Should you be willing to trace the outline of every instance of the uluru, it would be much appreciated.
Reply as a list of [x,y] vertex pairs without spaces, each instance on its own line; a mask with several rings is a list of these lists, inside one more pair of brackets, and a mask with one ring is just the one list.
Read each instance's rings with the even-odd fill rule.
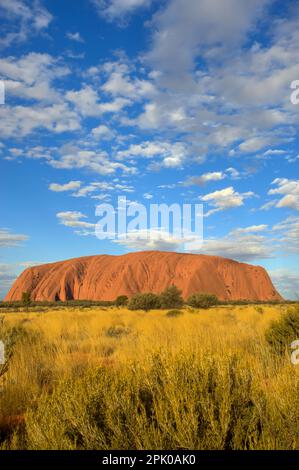
[[200,254],[187,254],[171,252],[147,251],[120,255],[97,255],[78,258],[27,268],[17,279],[6,296],[5,301],[16,301],[21,300],[23,292],[29,292],[33,301],[95,300],[113,300],[119,295],[126,295],[130,297],[139,292],[151,292],[158,293],[174,283],[181,290],[184,298],[196,292],[205,292],[215,294],[221,300],[277,301],[283,299],[274,287],[269,276],[264,268],[220,257]]

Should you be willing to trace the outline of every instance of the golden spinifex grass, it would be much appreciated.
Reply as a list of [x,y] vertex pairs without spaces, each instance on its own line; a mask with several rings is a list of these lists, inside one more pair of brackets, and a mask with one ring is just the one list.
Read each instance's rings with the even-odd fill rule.
[[265,339],[265,332],[271,322],[279,317],[287,307],[282,305],[272,306],[221,306],[208,310],[183,309],[181,315],[168,316],[166,311],[135,312],[115,308],[65,309],[43,312],[3,313],[2,337],[14,338],[13,355],[9,363],[8,372],[1,377],[0,410],[0,437],[2,449],[280,449],[299,449],[299,367],[291,364],[289,353],[279,356],[271,350]]

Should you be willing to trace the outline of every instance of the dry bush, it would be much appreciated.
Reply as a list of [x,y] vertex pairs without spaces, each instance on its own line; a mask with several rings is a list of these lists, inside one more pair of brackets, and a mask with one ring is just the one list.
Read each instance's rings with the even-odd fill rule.
[[70,307],[39,314],[35,312],[5,314],[1,334],[14,337],[13,351],[0,393],[0,448],[5,449],[200,449],[299,449],[299,368],[292,365],[288,356],[273,353],[264,336],[272,321],[280,319],[281,309],[279,305],[263,306],[263,316],[253,306],[233,307],[221,305],[208,310],[202,315],[195,315],[192,309],[184,309],[182,315],[169,319],[163,311],[142,312],[116,308],[109,309],[95,308],[82,311]]

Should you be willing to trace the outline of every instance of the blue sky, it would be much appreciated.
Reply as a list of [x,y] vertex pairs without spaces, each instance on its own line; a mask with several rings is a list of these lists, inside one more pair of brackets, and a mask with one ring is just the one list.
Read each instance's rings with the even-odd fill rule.
[[122,243],[95,238],[95,206],[103,201],[115,205],[119,195],[147,206],[151,203],[204,203],[204,243],[200,253],[219,255],[264,266],[283,295],[294,298],[299,294],[298,232],[299,186],[298,179],[299,145],[298,136],[299,106],[291,102],[291,83],[299,78],[299,5],[297,1],[249,0],[77,0],[50,0],[46,1],[0,0],[0,78],[5,84],[5,104],[0,105],[0,164],[1,184],[0,261],[0,296],[4,296],[16,276],[27,266],[91,254],[109,253],[118,254],[141,249],[161,249],[182,250],[181,244],[163,239],[139,242],[133,236]]

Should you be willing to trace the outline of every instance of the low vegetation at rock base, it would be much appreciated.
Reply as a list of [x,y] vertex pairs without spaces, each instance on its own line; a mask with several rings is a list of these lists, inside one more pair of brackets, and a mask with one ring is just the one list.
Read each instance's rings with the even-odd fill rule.
[[266,333],[266,339],[275,352],[280,354],[284,354],[288,349],[293,341],[299,340],[299,308],[295,309],[290,309],[287,314],[283,316],[279,319],[275,321],[273,321]]
[[137,294],[132,297],[127,307],[131,310],[139,310],[141,309],[145,311],[148,311],[152,309],[157,309],[161,308],[161,301],[159,295],[152,293],[145,293],[141,294]]
[[115,305],[119,307],[124,306],[126,306],[127,305],[129,300],[127,296],[125,295],[121,295],[117,297],[115,301]]
[[187,303],[192,307],[197,308],[203,308],[205,309],[214,306],[218,304],[218,299],[216,295],[210,294],[198,293],[200,294],[194,294],[190,296]]
[[[170,310],[130,310],[119,307],[93,307],[88,308],[61,306],[56,311],[50,307],[42,313],[25,309],[21,312],[7,312],[0,314],[0,338],[8,345],[6,366],[0,378],[0,449],[272,449],[299,449],[299,366],[291,364],[288,343],[295,336],[289,332],[294,324],[298,325],[299,307],[283,305],[263,305],[263,315],[253,306],[218,305],[207,310],[190,307]],[[273,347],[277,340],[280,345],[283,337],[285,349]]]

